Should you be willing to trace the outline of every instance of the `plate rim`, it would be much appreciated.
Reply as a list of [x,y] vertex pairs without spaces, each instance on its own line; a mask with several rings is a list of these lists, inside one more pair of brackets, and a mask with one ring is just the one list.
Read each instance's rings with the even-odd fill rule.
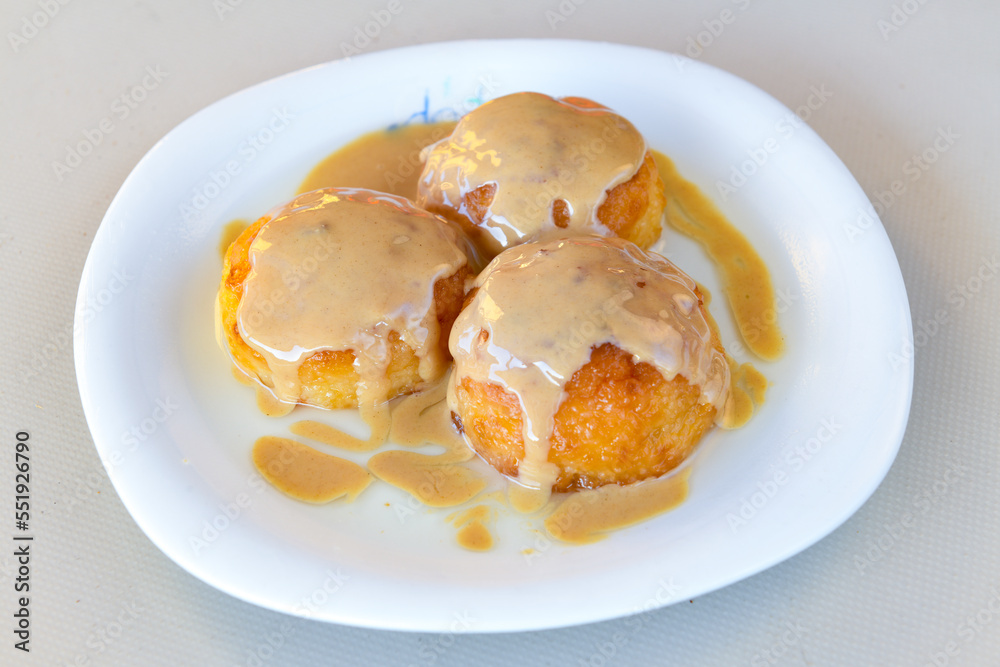
[[[737,81],[785,108],[779,101],[753,84],[725,70],[672,53],[638,46],[603,41],[542,39],[480,39],[437,42],[369,52],[349,59],[333,60],[282,74],[231,93],[195,112],[172,128],[151,147],[132,169],[113,198],[93,239],[81,276],[74,316],[73,340],[74,366],[88,427],[102,463],[106,466],[97,430],[99,407],[86,391],[88,369],[84,365],[87,342],[86,323],[81,322],[88,303],[86,289],[89,278],[97,271],[95,247],[104,242],[124,193],[137,178],[136,174],[157,158],[166,142],[181,129],[193,126],[213,109],[281,81],[291,81],[306,71],[343,66],[354,60],[373,60],[404,57],[408,54],[444,49],[461,50],[490,46],[558,48],[608,48],[645,56],[679,58],[689,63],[693,69],[704,69]],[[807,540],[791,546],[765,564],[738,572],[714,585],[693,594],[697,596],[718,590],[768,569],[809,548],[841,526],[870,499],[891,469],[902,443],[912,402],[914,366],[909,363],[902,394],[896,396],[901,413],[893,430],[891,454],[885,457],[867,492],[852,497],[853,502],[845,506],[838,520],[827,525]],[[129,513],[145,534],[168,558],[199,579],[232,596],[269,609],[292,613],[247,591],[235,590],[203,572],[195,572],[173,553],[173,546],[161,543],[147,528],[147,519],[136,515],[123,494],[116,476],[108,471],[112,484]],[[627,616],[641,610],[620,611],[583,620],[556,621],[546,625],[535,625],[476,628],[473,632],[500,632],[557,628]],[[912,320],[901,270],[887,234],[876,215],[876,226],[894,262],[894,276],[903,297],[902,307],[907,335],[912,341]],[[386,625],[347,618],[317,618],[321,620],[361,627],[418,631],[444,630],[443,628],[415,625]],[[836,154],[811,128],[807,128],[862,195],[861,186]],[[660,606],[666,606],[680,600],[670,600]]]

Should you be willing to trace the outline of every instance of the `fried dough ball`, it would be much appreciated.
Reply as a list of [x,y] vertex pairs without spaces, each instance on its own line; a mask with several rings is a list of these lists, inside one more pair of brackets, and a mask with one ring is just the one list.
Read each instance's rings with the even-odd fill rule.
[[424,150],[425,165],[418,184],[418,204],[462,225],[488,259],[512,245],[555,235],[599,233],[618,236],[647,249],[659,238],[666,200],[656,164],[641,135],[627,120],[591,100],[574,97],[556,99],[537,93],[518,93],[487,102],[462,118],[450,136]]
[[[307,193],[253,223],[227,249],[218,300],[218,320],[221,336],[235,366],[270,390],[279,400],[331,409],[358,407],[362,372],[375,373],[369,384],[379,384],[383,400],[416,390],[442,375],[450,358],[447,348],[447,335],[463,301],[470,272],[460,235],[447,222],[417,209],[404,199],[361,189],[329,188]],[[262,262],[271,259],[271,281],[256,310],[240,311],[251,278],[261,280]],[[396,317],[392,327],[378,325],[379,305],[411,308],[407,318]],[[342,328],[330,334],[321,330],[326,320],[346,320]],[[286,358],[297,346],[306,350],[291,364]],[[358,349],[369,344],[362,363],[358,364]],[[410,244],[412,250],[401,256],[399,251]],[[262,341],[248,334],[259,331]]]
[[[643,362],[636,364],[630,355],[611,343],[606,343],[594,348],[590,361],[576,372],[566,386],[566,396],[555,415],[548,460],[559,467],[559,475],[553,486],[555,492],[597,488],[609,483],[628,484],[669,472],[686,459],[715,420],[715,406],[699,402],[700,390],[679,375],[668,382],[654,366]],[[519,463],[524,456],[523,419],[517,396],[495,383],[486,383],[464,378],[457,389],[462,411],[457,417],[475,451],[499,472],[510,477],[517,477]]]
[[[723,347],[705,312],[703,297],[692,280],[670,264],[670,281],[660,282],[668,262],[615,239],[593,240],[588,248],[586,239],[567,239],[547,244],[529,244],[501,253],[477,280],[452,331],[451,346],[456,366],[449,401],[454,419],[475,451],[501,473],[522,481],[528,428],[541,432],[541,425],[550,419],[545,465],[554,466],[552,490],[557,492],[596,488],[607,484],[629,484],[669,472],[689,456],[706,431],[720,418],[730,381]],[[542,312],[539,302],[548,302],[550,317],[540,318],[535,330],[513,331],[530,323],[530,311]],[[551,302],[551,296],[565,289],[575,284],[579,309],[571,301]],[[583,297],[597,282],[603,295],[618,295],[618,305],[604,297],[588,303]],[[537,408],[528,401],[543,402],[555,396],[555,409]],[[559,375],[569,379],[553,390],[545,381]],[[656,325],[657,310],[669,313],[658,321],[669,322],[669,329]],[[553,261],[568,246],[575,251],[560,261]],[[672,373],[663,371],[672,361],[682,369]],[[545,374],[532,374],[532,367],[545,368]],[[643,361],[652,354],[667,361]]]

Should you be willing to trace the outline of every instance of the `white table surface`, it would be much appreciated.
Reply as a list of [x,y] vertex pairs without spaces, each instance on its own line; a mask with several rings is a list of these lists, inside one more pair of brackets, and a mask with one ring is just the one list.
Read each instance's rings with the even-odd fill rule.
[[[81,410],[70,340],[77,285],[92,238],[112,197],[140,158],[159,138],[192,113],[234,91],[286,72],[338,58],[344,43],[387,1],[267,3],[262,0],[166,1],[7,0],[0,11],[4,44],[0,45],[0,267],[0,429],[5,461],[12,461],[15,432],[30,431],[33,446],[32,653],[13,649],[16,562],[6,546],[0,562],[0,664],[409,665],[524,664],[555,665],[1000,665],[1000,503],[998,499],[1000,358],[996,333],[1000,327],[1000,132],[1000,4],[987,1],[890,0],[811,3],[782,0],[723,0],[683,3],[589,1],[476,3],[409,0],[366,50],[465,38],[528,37],[603,40],[685,53],[747,79],[793,108],[805,103],[813,87],[829,90],[829,99],[810,117],[810,125],[836,151],[873,200],[899,180],[906,186],[881,216],[904,273],[916,331],[915,386],[910,421],[898,458],[881,487],[853,518],[812,548],[763,573],[722,590],[638,617],[552,631],[499,635],[435,635],[363,630],[298,619],[252,606],[213,589],[174,565],[136,527],[101,467]],[[159,68],[160,79],[77,167],[61,175],[52,167],[148,70]],[[940,132],[954,137],[925,169],[913,173],[909,159],[931,149]],[[0,507],[12,512],[14,470],[7,462],[0,474]],[[718,33],[701,52],[691,47],[699,33],[714,27]],[[934,317],[946,320],[929,334]]]

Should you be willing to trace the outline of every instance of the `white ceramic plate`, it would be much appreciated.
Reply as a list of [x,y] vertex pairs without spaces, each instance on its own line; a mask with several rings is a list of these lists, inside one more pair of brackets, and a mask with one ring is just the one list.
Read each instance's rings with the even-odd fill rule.
[[[768,568],[813,544],[845,521],[870,496],[890,467],[902,439],[912,391],[911,326],[904,286],[890,243],[859,186],[833,152],[786,108],[757,88],[725,72],[671,54],[610,44],[546,40],[444,43],[376,53],[299,71],[234,94],[191,117],[158,142],[132,172],[111,205],[93,243],[79,289],[75,351],[82,401],[95,442],[115,488],[137,523],[164,553],[195,576],[237,597],[266,607],[344,624],[423,631],[508,631],[562,626],[615,617],[704,594]],[[763,410],[742,430],[710,434],[693,465],[690,497],[680,508],[592,545],[576,547],[549,542],[516,515],[501,516],[494,550],[476,554],[458,548],[442,514],[414,506],[402,492],[377,482],[354,503],[309,506],[286,498],[256,478],[248,454],[254,438],[264,434],[288,435],[287,425],[309,411],[273,421],[256,414],[251,391],[233,381],[212,333],[212,307],[219,274],[217,245],[222,225],[233,218],[254,218],[289,197],[314,163],[361,133],[401,122],[450,119],[488,98],[523,90],[590,97],[618,110],[710,195],[753,242],[772,270],[788,352],[778,363],[758,365],[773,383]],[[716,294],[721,294],[715,271],[696,244],[667,231],[659,248]],[[713,305],[726,345],[745,361],[721,297]],[[733,169],[753,174],[724,200],[716,182],[733,178]],[[351,429],[351,415],[337,415]]]

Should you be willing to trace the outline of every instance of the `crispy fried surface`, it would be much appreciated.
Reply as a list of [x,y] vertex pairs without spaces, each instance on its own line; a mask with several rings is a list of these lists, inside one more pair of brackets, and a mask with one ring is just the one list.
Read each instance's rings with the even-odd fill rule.
[[[605,199],[596,211],[596,218],[615,235],[635,243],[645,250],[659,239],[662,230],[661,219],[666,203],[663,184],[651,153],[647,151],[643,163],[631,179],[609,190]],[[470,191],[464,196],[460,210],[430,205],[428,209],[457,223],[471,233],[484,224],[497,189],[497,185],[490,183]],[[553,202],[551,213],[555,225],[560,228],[568,227],[569,217],[567,203],[560,199]]]
[[[265,216],[246,229],[230,246],[225,256],[222,282],[219,293],[219,313],[224,340],[234,363],[251,377],[256,377],[265,387],[273,387],[271,371],[264,357],[246,343],[238,329],[237,310],[243,291],[243,284],[251,269],[249,254],[250,247],[259,232],[270,219]],[[299,369],[299,378],[302,384],[300,403],[331,409],[357,407],[357,384],[360,378],[354,367],[354,350],[319,350],[303,361]],[[423,382],[419,374],[419,361],[414,349],[404,342],[396,332],[389,333],[390,358],[387,371],[390,384],[389,398],[416,390]],[[434,301],[441,334],[439,343],[447,356],[448,333],[462,305],[469,268],[465,266],[452,276],[438,280],[434,286]]]
[[609,190],[606,199],[597,210],[596,218],[616,235],[632,242],[644,249],[649,248],[661,235],[661,219],[666,203],[664,192],[664,186],[651,153],[647,151],[644,161],[634,176],[629,180]]
[[[610,483],[627,484],[664,474],[678,465],[690,454],[702,436],[713,424],[715,407],[699,402],[700,390],[679,375],[668,381],[651,364],[634,362],[630,354],[609,342],[594,348],[589,362],[579,369],[565,386],[566,397],[555,415],[548,460],[561,468],[553,491],[594,488]],[[461,410],[458,417],[469,440],[479,455],[505,475],[516,476],[524,450],[521,409],[516,395],[493,383],[484,383],[464,377],[455,392]],[[713,338],[713,344],[721,350],[720,342]]]

